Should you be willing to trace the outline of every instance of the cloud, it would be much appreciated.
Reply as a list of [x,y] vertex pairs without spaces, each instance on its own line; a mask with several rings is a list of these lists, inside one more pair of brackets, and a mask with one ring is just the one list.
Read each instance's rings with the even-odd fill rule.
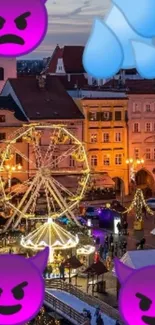
[[47,7],[49,15],[49,23],[48,32],[46,37],[42,44],[32,53],[24,57],[24,59],[28,58],[38,58],[47,57],[51,55],[57,43],[61,46],[66,45],[83,45],[87,42],[93,21],[96,16],[103,18],[107,11],[110,5],[110,0],[61,0],[47,0]]

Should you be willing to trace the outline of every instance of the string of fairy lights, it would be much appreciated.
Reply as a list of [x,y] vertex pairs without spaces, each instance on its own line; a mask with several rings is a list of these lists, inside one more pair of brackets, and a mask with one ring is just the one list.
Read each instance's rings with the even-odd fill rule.
[[50,317],[46,312],[44,307],[42,307],[39,313],[36,317],[35,320],[29,322],[24,325],[33,325],[31,324],[36,325],[59,325],[61,324],[60,320],[56,320],[56,319]]
[[[153,216],[155,213],[147,204],[144,197],[143,193],[141,189],[137,189],[134,197],[133,200],[128,208],[124,208],[126,209],[122,212],[119,212],[121,215],[127,214],[131,212],[134,209],[136,212],[136,219],[138,220],[142,220],[143,207],[144,209],[145,207],[146,212],[151,215]],[[107,203],[106,208],[109,208],[113,211],[118,213],[118,212],[117,210],[113,209],[111,209],[110,205],[110,203]]]

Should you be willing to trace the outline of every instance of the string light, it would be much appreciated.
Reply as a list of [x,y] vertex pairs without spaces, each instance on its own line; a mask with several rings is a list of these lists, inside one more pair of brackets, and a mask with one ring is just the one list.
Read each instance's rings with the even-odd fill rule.
[[143,193],[141,189],[137,189],[137,190],[133,199],[133,200],[128,208],[125,207],[125,210],[122,212],[115,209],[110,208],[110,204],[108,203],[106,204],[106,208],[110,209],[110,210],[115,212],[116,213],[120,213],[122,215],[130,213],[132,210],[136,210],[137,212],[137,214],[141,214],[141,209],[146,208],[144,209],[148,212],[147,213],[153,216],[155,213],[147,204],[144,198],[144,197]]
[[53,263],[53,258],[54,250],[58,250],[59,249],[63,250],[76,247],[79,242],[79,239],[77,235],[75,236],[71,234],[57,224],[51,219],[53,218],[49,218],[47,222],[39,227],[39,228],[34,230],[34,231],[24,238],[23,236],[21,240],[21,245],[26,248],[36,250],[40,250],[44,247],[48,246],[50,251],[49,257],[49,261]]
[[[150,209],[150,208],[147,204],[144,198],[144,197],[143,193],[141,189],[137,189],[133,200],[131,203],[131,205],[123,212],[121,214],[129,213],[130,212],[134,209],[137,211],[137,214],[141,214],[142,216],[142,209],[145,208],[148,214],[153,215],[154,215],[154,211]],[[142,218],[141,216],[140,219]],[[139,221],[139,218],[138,219]]]
[[30,324],[37,325],[60,325],[60,320],[56,320],[50,317],[46,312],[44,307],[42,307],[38,315],[33,322],[33,324],[31,321],[25,324],[26,325],[32,325]]

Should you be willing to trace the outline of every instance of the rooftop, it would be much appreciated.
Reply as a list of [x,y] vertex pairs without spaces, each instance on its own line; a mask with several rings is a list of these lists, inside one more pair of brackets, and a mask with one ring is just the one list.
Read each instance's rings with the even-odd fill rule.
[[5,109],[14,112],[14,116],[19,120],[23,121],[27,121],[26,117],[18,106],[13,99],[11,95],[7,95],[9,96],[0,96],[0,111],[1,109],[3,110]]
[[46,69],[45,70],[46,73],[55,73],[56,71],[57,63],[58,59],[62,58],[63,60],[65,71],[67,73],[85,73],[82,62],[82,57],[84,49],[84,46],[65,46],[62,48],[59,47],[59,45],[57,45],[53,53]]
[[112,89],[110,90],[118,89],[123,91],[123,90],[128,94],[155,94],[155,79],[151,80],[147,79],[126,79],[124,82],[124,84],[120,85],[120,80],[113,79],[104,84],[104,88],[107,89]]
[[31,120],[40,120],[46,119],[58,120],[63,119],[67,120],[82,119],[85,118],[73,100],[68,94],[64,87],[60,81],[56,76],[48,76],[45,80],[45,86],[41,88],[38,84],[38,81],[35,76],[30,76],[32,77],[27,76],[27,77],[16,79],[10,79],[8,80],[10,83],[24,110],[27,117]]
[[[150,249],[152,250],[144,250],[128,251],[125,253],[121,259],[121,263],[122,261],[125,265],[130,267],[134,269],[138,269],[143,267],[151,265],[155,265],[155,249]],[[116,277],[115,269],[113,269],[113,273]]]

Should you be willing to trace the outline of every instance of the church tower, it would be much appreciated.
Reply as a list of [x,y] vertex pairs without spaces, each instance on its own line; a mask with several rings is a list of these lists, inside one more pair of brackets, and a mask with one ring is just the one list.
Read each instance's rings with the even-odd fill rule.
[[8,78],[17,78],[17,71],[16,62],[16,58],[14,58],[0,57],[0,94],[2,90],[2,89]]

